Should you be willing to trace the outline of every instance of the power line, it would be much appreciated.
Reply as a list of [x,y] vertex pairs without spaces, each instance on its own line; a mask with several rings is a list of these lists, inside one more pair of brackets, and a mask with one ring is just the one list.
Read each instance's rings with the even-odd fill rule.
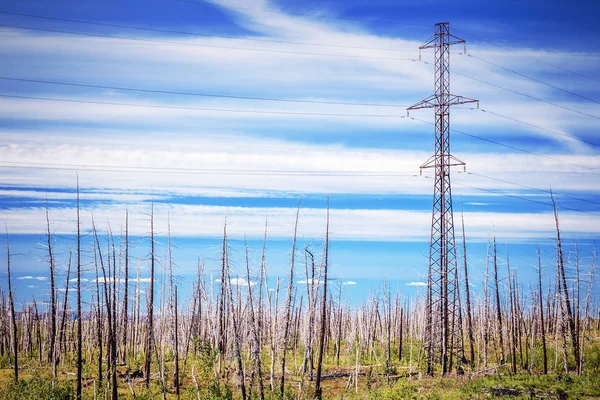
[[[340,101],[325,101],[294,99],[260,97],[231,95],[208,93],[171,91],[167,90],[137,88],[90,84],[49,80],[31,79],[0,76],[2,80],[47,84],[77,87],[129,91],[149,93],[179,95],[235,99],[280,102],[314,104],[340,105],[361,106],[384,107],[392,107],[405,108],[405,105],[374,103],[342,102]],[[540,126],[485,109],[468,108],[471,110],[476,110],[497,116],[505,119],[548,132],[600,148],[600,144],[566,134]]]
[[0,161],[0,168],[32,169],[51,170],[69,170],[112,172],[137,173],[171,174],[212,175],[222,175],[245,176],[249,175],[284,176],[354,176],[377,177],[414,176],[415,172],[381,171],[365,171],[355,170],[351,171],[335,170],[283,170],[261,169],[229,169],[207,168],[188,168],[166,167],[123,166],[113,165],[83,164],[53,163],[29,162],[18,162]]
[[[407,176],[417,177],[418,175],[412,172],[390,171],[374,171],[354,170],[350,171],[336,170],[284,170],[262,169],[234,169],[198,168],[154,167],[87,164],[52,163],[30,162],[20,162],[0,161],[0,168],[55,170],[103,172],[138,173],[189,175],[218,175],[241,176],[334,176],[394,177]],[[476,173],[470,172],[468,174],[550,194],[553,193],[558,196],[565,197],[596,204],[600,203],[575,197],[562,193],[548,191],[523,185],[513,182],[499,179]],[[499,192],[493,190],[456,183],[461,186],[528,201],[544,205],[552,206],[552,204],[539,201],[520,196]],[[563,208],[584,213],[593,213],[595,212],[564,207]],[[424,174],[425,179],[430,177]]]
[[372,103],[367,103],[332,101],[323,101],[295,99],[275,98],[231,95],[209,93],[172,91],[166,90],[137,88],[90,84],[49,80],[31,79],[0,76],[0,79],[4,80],[24,82],[67,86],[89,88],[139,92],[146,93],[164,94],[221,98],[251,100],[296,103],[337,105],[367,106],[386,107],[395,107],[404,108],[407,107],[403,105]]
[[[405,105],[374,103],[342,102],[340,101],[325,101],[294,99],[260,97],[231,95],[208,93],[171,91],[167,90],[137,88],[90,84],[49,80],[31,79],[0,76],[2,80],[47,84],[77,87],[129,91],[149,93],[179,95],[235,99],[266,101],[279,102],[316,104],[339,105],[362,106],[385,107],[392,107],[405,108]],[[600,144],[592,142],[527,122],[485,109],[468,108],[471,110],[476,110],[497,116],[505,119],[548,132],[600,148]]]
[[122,36],[102,34],[77,32],[73,31],[33,27],[5,24],[0,24],[0,27],[4,27],[13,28],[36,31],[65,34],[92,37],[106,38],[124,40],[153,43],[170,44],[175,45],[196,47],[205,48],[213,48],[257,52],[291,55],[314,56],[334,57],[362,59],[390,60],[397,61],[409,61],[416,62],[416,59],[408,58],[386,57],[339,54],[316,53],[308,52],[299,52],[283,50],[262,49],[228,46],[177,42],[153,39],[137,38]]
[[173,106],[145,104],[110,102],[56,98],[0,94],[0,97],[23,99],[60,102],[103,105],[118,106],[124,106],[148,108],[199,111],[203,111],[231,113],[258,114],[288,115],[303,116],[313,116],[367,118],[406,118],[403,116],[387,114],[351,114],[329,113],[296,112],[280,111],[252,110],[228,109],[200,108],[193,107]]
[[[563,163],[579,168],[592,171],[596,170],[593,168],[583,166],[545,155],[506,144],[489,139],[476,135],[471,134],[458,130],[451,128],[451,131],[455,132],[462,135],[473,138],[490,143],[496,145],[507,148],[524,153],[548,159],[557,162]],[[431,125],[435,125],[434,123],[413,117],[409,118],[423,123]]]
[[550,105],[585,116],[600,120],[600,117],[590,114],[571,108],[555,103],[530,95],[520,92],[492,83],[455,71],[452,71],[453,73],[475,81],[489,85],[509,92],[515,94]]
[[581,198],[561,193],[554,192],[550,190],[546,190],[525,185],[505,180],[488,176],[481,174],[473,172],[467,172],[467,174],[481,177],[487,179],[493,180],[499,182],[514,185],[523,188],[540,192],[548,194],[552,194],[578,201],[590,203],[591,204],[600,205],[600,202],[595,201]]
[[[494,115],[511,121],[519,123],[538,129],[542,130],[561,136],[584,143],[597,147],[600,147],[600,143],[591,142],[584,139],[575,137],[550,129],[546,128],[520,120],[504,115],[491,111],[488,109],[479,109],[479,111]],[[472,111],[477,109],[471,108]]]
[[501,69],[533,81],[563,92],[597,104],[600,104],[600,102],[590,98],[568,90],[562,88],[554,85],[532,77],[512,69],[502,66],[498,64],[473,55],[472,54],[460,53],[462,54]]
[[[201,108],[192,107],[172,106],[144,104],[94,101],[32,96],[27,96],[0,94],[0,97],[35,100],[60,102],[71,103],[105,105],[116,106],[124,106],[161,109],[168,109],[190,111],[230,112],[232,113],[255,114],[288,115],[301,116],[345,117],[360,118],[395,118],[404,119],[405,116],[386,114],[350,114],[328,113],[295,112],[277,111],[253,110],[225,109]],[[571,163],[555,158],[530,151],[478,136],[454,129],[451,130],[456,133],[521,152],[574,166],[583,169],[594,171],[595,169]],[[411,116],[410,119],[431,125],[434,124]]]
[[7,11],[0,11],[1,14],[41,19],[101,26],[121,28],[152,32],[194,36],[203,37],[218,38],[240,40],[269,43],[301,45],[350,49],[386,51],[409,52],[415,53],[415,49],[405,49],[377,48],[358,46],[339,45],[308,42],[300,42],[272,39],[254,38],[219,35],[203,33],[183,31],[152,28],[128,25],[93,21],[58,17],[48,16]]
[[[477,187],[472,186],[461,183],[456,183],[457,185],[473,189],[480,191],[502,196],[513,198],[538,204],[544,205],[546,206],[553,207],[554,204],[532,199],[525,197],[496,191],[489,189]],[[560,208],[567,210],[585,214],[600,215],[598,212],[592,211],[587,211],[579,209],[569,207],[561,206]]]
[[491,45],[514,53],[522,57],[526,57],[532,59],[541,63],[557,69],[589,80],[600,83],[600,80],[596,79],[580,73],[568,69],[532,56],[518,51],[506,46],[503,46],[485,39],[476,36],[468,35],[475,39],[486,43]]
[[[230,8],[242,10],[256,11],[280,14],[287,16],[293,15],[298,16],[303,16],[318,19],[336,20],[360,22],[379,23],[384,24],[401,25],[425,28],[429,28],[430,25],[417,24],[398,21],[372,19],[326,16],[294,12],[286,12],[263,8],[246,7],[222,2],[222,4],[226,4]],[[172,0],[178,2],[196,4],[218,6],[220,5],[208,1],[182,0]]]

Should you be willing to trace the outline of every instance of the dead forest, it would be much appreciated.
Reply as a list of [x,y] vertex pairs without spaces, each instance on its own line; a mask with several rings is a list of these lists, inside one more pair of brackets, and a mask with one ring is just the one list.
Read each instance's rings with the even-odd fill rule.
[[[344,299],[343,285],[329,278],[329,210],[323,218],[326,236],[316,244],[300,244],[295,230],[290,245],[289,274],[270,281],[265,247],[259,265],[249,262],[247,244],[244,265],[230,266],[227,224],[223,225],[220,278],[211,281],[205,272],[204,262],[200,259],[190,298],[179,295],[169,226],[166,255],[156,255],[154,213],[148,214],[148,257],[144,261],[131,258],[127,211],[123,211],[123,221],[117,221],[119,233],[93,223],[91,231],[82,232],[77,201],[77,236],[66,265],[56,265],[51,215],[46,211],[48,268],[51,292],[38,294],[51,301],[43,305],[35,297],[21,309],[15,304],[11,265],[10,232],[6,232],[6,254],[7,290],[0,293],[0,353],[5,382],[44,375],[52,384],[65,383],[74,398],[215,398],[267,399],[300,398],[349,398],[369,389],[386,386],[403,379],[428,379],[424,334],[426,319],[426,292],[409,298],[392,292],[386,281],[359,306],[351,306]],[[538,251],[537,281],[522,283],[507,253],[501,255],[495,238],[490,239],[485,265],[469,265],[467,240],[463,237],[457,245],[459,258],[458,311],[453,330],[449,377],[473,377],[489,374],[568,374],[574,376],[600,371],[600,311],[595,289],[595,254],[581,263],[577,248],[569,244],[570,259],[560,235],[560,216],[555,205],[556,256],[554,265],[543,265]],[[469,268],[485,270],[485,282],[469,282]],[[150,279],[140,279],[140,263],[148,263]],[[84,283],[81,278],[84,271],[92,271],[96,279]],[[66,271],[60,281],[56,270]],[[268,227],[265,223],[264,243],[268,237]],[[439,376],[441,372],[436,366],[432,375]],[[296,284],[300,278],[307,284]]]

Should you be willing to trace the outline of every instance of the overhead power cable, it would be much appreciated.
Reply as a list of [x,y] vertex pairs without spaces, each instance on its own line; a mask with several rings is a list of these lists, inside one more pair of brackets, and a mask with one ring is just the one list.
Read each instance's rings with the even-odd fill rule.
[[249,37],[230,36],[193,32],[174,30],[152,28],[128,25],[93,21],[49,16],[5,11],[0,10],[0,14],[40,19],[66,22],[84,24],[108,27],[129,29],[142,31],[192,36],[240,40],[258,42],[282,44],[302,45],[320,47],[326,47],[350,49],[386,51],[409,52],[416,53],[416,49],[377,48],[362,46],[355,46],[331,44],[322,43],[289,41],[284,40]]
[[287,115],[304,116],[350,117],[355,118],[359,117],[370,118],[405,118],[404,116],[388,114],[354,114],[332,113],[295,112],[285,111],[251,110],[229,109],[201,108],[193,107],[144,104],[130,103],[110,102],[86,100],[56,98],[32,96],[11,95],[7,94],[0,94],[0,97],[23,99],[72,103],[91,104],[115,106],[123,106],[147,108],[168,109],[178,110],[201,111],[219,112],[228,113],[259,114]]
[[208,1],[184,0],[172,0],[178,2],[222,7],[222,3],[229,8],[248,11],[256,11],[279,14],[290,16],[290,15],[307,17],[316,19],[337,20],[359,22],[364,22],[386,24],[411,26],[425,28],[430,28],[430,25],[418,24],[397,21],[373,19],[328,16],[311,14],[296,12],[281,11],[263,8],[259,8],[240,6],[232,3],[220,2],[219,4]]
[[[115,90],[162,94],[193,96],[249,100],[296,103],[335,105],[363,106],[382,107],[390,107],[405,108],[408,106],[395,104],[328,101],[293,99],[230,95],[210,93],[170,91],[166,90],[137,88],[103,85],[98,85],[83,83],[68,82],[51,80],[34,79],[0,76],[0,80],[46,84],[89,88]],[[488,109],[477,109],[472,107],[468,109],[487,113],[534,128],[546,131],[551,133],[594,146],[600,147],[600,144],[592,142],[566,134],[524,121],[491,111]]]
[[481,174],[473,172],[467,172],[467,174],[476,176],[491,180],[516,186],[526,189],[548,194],[552,194],[563,197],[578,201],[590,203],[591,204],[600,205],[600,202],[573,196],[562,193],[558,193],[550,190],[546,190],[534,187],[513,182]]
[[188,46],[202,48],[213,48],[244,51],[269,53],[291,55],[334,57],[361,59],[391,60],[396,61],[408,61],[417,62],[417,59],[409,58],[387,57],[370,56],[346,54],[334,54],[306,52],[300,52],[283,50],[265,49],[252,48],[229,46],[205,44],[180,42],[142,38],[134,38],[125,36],[91,33],[78,32],[66,30],[53,29],[34,27],[6,24],[0,24],[0,27],[4,27],[36,31],[74,35],[90,37],[106,38],[142,42],[168,44],[183,46]]
[[550,105],[585,116],[600,120],[600,116],[590,114],[571,108],[555,103],[524,93],[501,86],[496,84],[479,79],[457,71],[452,70],[452,73],[478,82],[486,84],[490,86],[504,90],[509,92],[515,94],[537,101]]
[[252,100],[276,102],[301,103],[314,104],[340,105],[363,106],[390,107],[406,108],[408,106],[393,104],[369,103],[329,101],[275,98],[231,95],[208,93],[171,91],[167,90],[137,88],[90,84],[49,80],[20,78],[0,76],[1,80],[57,85],[87,88],[116,90],[123,91],[129,91],[146,93],[163,94],[192,96],[233,99]]
[[512,52],[522,57],[526,57],[546,65],[562,71],[596,82],[600,83],[600,80],[580,73],[549,62],[545,61],[541,59],[527,54],[516,50],[506,46],[501,45],[485,39],[472,35],[466,35],[478,40],[484,42],[488,44],[502,49],[508,51]]
[[[552,203],[545,202],[538,200],[531,199],[526,197],[506,193],[484,188],[477,187],[460,183],[454,183],[453,184],[473,189],[480,191],[502,196],[508,197],[521,200],[543,205],[553,207]],[[589,214],[599,216],[600,214],[594,211],[588,211],[570,207],[562,206],[559,208],[566,210],[572,211],[584,214]]]
[[[596,169],[576,164],[571,163],[563,160],[520,148],[515,146],[510,145],[499,142],[476,135],[471,134],[458,130],[451,128],[451,131],[469,137],[473,138],[490,143],[496,145],[520,152],[536,156],[557,162],[563,163],[569,165],[582,169],[593,171]],[[426,124],[435,126],[434,123],[417,118],[413,117],[409,118]]]
[[[576,137],[550,129],[546,128],[524,121],[491,111],[488,109],[479,109],[478,111],[493,115],[502,118],[525,125],[534,128],[549,132],[573,140],[588,144],[596,147],[600,147],[600,144]],[[475,108],[471,108],[471,110],[478,110]]]
[[557,86],[522,73],[510,68],[505,67],[493,62],[484,59],[471,54],[461,53],[462,54],[488,64],[514,74],[525,78],[532,81],[552,88],[582,99],[588,101],[598,104],[600,104],[600,102],[590,98]]
[[[384,177],[403,176],[419,177],[419,175],[408,172],[351,171],[301,170],[237,169],[213,169],[161,167],[136,167],[105,165],[81,164],[47,163],[9,162],[1,161],[0,168],[26,169],[49,170],[104,172],[131,173],[169,174],[192,175],[266,176],[329,176],[333,177],[346,176]],[[551,203],[536,200],[521,196],[455,182],[457,185],[493,194],[517,199],[552,207]],[[562,209],[587,214],[599,215],[596,212],[561,206]],[[569,196],[555,192],[556,196]],[[424,174],[423,178],[430,178]],[[518,184],[506,181],[507,183]]]
[[166,167],[124,166],[113,165],[54,163],[28,162],[18,162],[0,161],[0,168],[48,169],[53,170],[76,170],[110,172],[120,172],[170,174],[220,175],[231,175],[238,176],[257,175],[280,176],[357,176],[376,177],[415,176],[415,172],[383,171],[368,171],[352,170],[348,171],[340,170],[283,170],[261,169],[229,169],[207,168],[188,168]]
[[[301,116],[346,117],[357,118],[395,118],[404,119],[404,116],[389,114],[351,114],[329,113],[296,112],[278,111],[256,110],[223,109],[203,108],[176,106],[111,102],[57,98],[0,94],[0,97],[23,99],[72,103],[91,104],[115,106],[125,106],[145,108],[168,109],[179,110],[220,112],[229,113],[256,114],[288,115]],[[499,142],[476,135],[471,134],[454,129],[451,130],[456,133],[517,151],[577,167],[582,169],[594,171],[595,169],[567,162],[566,161]],[[427,124],[433,125],[433,123],[413,117],[408,118]]]

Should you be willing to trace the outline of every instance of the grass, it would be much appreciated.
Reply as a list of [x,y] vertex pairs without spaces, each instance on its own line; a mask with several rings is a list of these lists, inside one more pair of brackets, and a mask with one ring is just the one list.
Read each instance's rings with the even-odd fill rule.
[[[371,378],[370,389],[366,388],[366,378],[361,379],[359,393],[355,392],[353,384],[346,390],[347,378],[327,379],[324,384],[324,399],[370,400],[423,399],[435,400],[457,399],[600,399],[600,375],[595,373],[581,376],[571,375],[537,375],[527,374],[511,375],[499,374],[470,378],[465,376],[422,378],[423,379],[403,377],[397,379],[388,386],[386,377]],[[74,377],[62,375],[53,388],[48,371],[33,375],[29,374],[15,383],[9,369],[0,370],[0,400],[39,400],[43,399],[66,400],[74,399]],[[232,400],[240,397],[231,383],[218,383],[213,380],[202,380],[200,386],[200,398],[208,400]],[[141,381],[136,388],[136,397],[133,397],[123,382],[119,389],[119,398],[130,399],[154,399],[162,398],[161,386],[155,381],[150,390],[141,389]],[[181,399],[198,399],[194,385],[188,382],[181,390]],[[290,399],[298,398],[295,390],[298,384],[294,383],[288,386],[285,398]],[[84,389],[84,399],[93,399],[93,385],[87,385]],[[104,398],[103,388],[96,388],[98,398]],[[277,396],[269,392],[267,384],[267,399],[274,400]],[[166,398],[175,399],[174,393],[171,389]],[[309,389],[302,398],[307,399],[311,398]],[[253,391],[253,399],[258,398],[256,386]]]

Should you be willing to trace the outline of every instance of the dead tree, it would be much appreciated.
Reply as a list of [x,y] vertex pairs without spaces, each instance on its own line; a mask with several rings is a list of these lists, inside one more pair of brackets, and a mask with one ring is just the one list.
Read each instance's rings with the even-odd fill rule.
[[320,337],[317,370],[315,393],[316,398],[320,400],[322,399],[321,377],[322,373],[322,367],[324,348],[327,315],[326,311],[327,295],[328,262],[329,250],[329,201],[327,205],[326,226],[325,249],[324,271],[323,290],[321,313],[321,318]]
[[510,350],[509,355],[511,356],[512,366],[512,373],[516,375],[517,369],[516,344],[516,333],[515,329],[516,321],[516,310],[513,293],[514,289],[511,275],[509,258],[507,252],[507,269],[508,295],[509,303],[507,307],[509,307],[510,317]]
[[[110,298],[109,281],[110,277],[106,275],[106,270],[94,221],[92,219],[92,228],[97,248],[99,262],[103,275],[103,281],[105,300],[105,305],[107,313],[109,345],[110,376],[111,380],[111,400],[117,400],[118,395],[117,390],[116,363],[116,336],[113,315],[115,311],[113,308],[115,301],[111,302]],[[110,261],[110,253],[108,256],[108,261]],[[110,272],[110,264],[109,266],[109,274]],[[115,278],[113,275],[113,281]]]
[[468,268],[467,253],[466,240],[464,220],[464,215],[462,209],[462,199],[461,201],[461,218],[463,246],[464,275],[465,283],[466,305],[466,314],[467,330],[468,338],[470,346],[470,362],[472,368],[475,364],[474,339],[472,323],[471,303],[470,296],[470,291],[468,273]]
[[559,225],[558,212],[558,208],[553,195],[551,195],[553,205],[557,237],[557,264],[559,275],[559,284],[561,287],[565,306],[565,310],[571,338],[574,352],[575,364],[579,368],[580,360],[578,340],[578,336],[571,307],[571,301],[567,285],[562,246]]
[[224,268],[224,276],[226,280],[221,281],[221,286],[226,288],[225,295],[228,296],[229,308],[231,310],[231,314],[233,329],[233,342],[237,364],[239,385],[242,396],[242,400],[246,400],[246,392],[244,370],[241,349],[241,337],[239,324],[240,322],[235,310],[236,309],[233,297],[229,265],[229,261],[227,239],[226,222],[224,228],[223,247],[223,251],[222,255]]
[[65,287],[62,316],[61,317],[61,322],[59,332],[59,339],[58,341],[60,348],[59,354],[63,353],[65,330],[68,300],[69,286],[70,276],[72,257],[72,252],[70,252],[69,257]]
[[48,207],[46,203],[47,240],[50,272],[50,286],[51,308],[51,323],[49,343],[48,361],[52,361],[52,372],[53,380],[56,379],[57,360],[55,351],[56,337],[56,306],[55,283],[55,267],[51,237]]
[[79,187],[79,180],[77,175],[77,372],[76,395],[76,400],[81,400],[82,394],[82,337],[81,292],[81,246],[80,223],[80,210]]
[[494,236],[493,243],[493,255],[494,273],[495,293],[496,305],[497,321],[498,325],[497,327],[499,340],[500,354],[500,365],[504,364],[504,347],[502,327],[502,313],[500,300],[498,275],[497,254],[496,239]]
[[95,278],[96,286],[96,333],[98,352],[98,377],[99,385],[102,386],[103,378],[103,368],[102,364],[103,354],[103,332],[102,315],[100,283],[97,258],[97,254],[94,247],[94,260],[96,279]]
[[[254,367],[258,375],[259,395],[261,400],[264,400],[264,390],[261,355],[261,342],[260,333],[261,327],[260,312],[257,319],[254,307],[253,295],[250,278],[249,260],[247,243],[245,243],[245,254],[247,283],[249,307],[250,322],[251,326],[250,328],[254,344],[252,352],[252,356],[254,364]],[[258,288],[260,294],[262,292],[261,287]],[[261,285],[262,287],[262,280]]]
[[15,382],[18,382],[18,348],[19,350],[18,342],[17,329],[15,312],[14,305],[14,300],[11,281],[10,256],[10,247],[9,243],[8,230],[6,232],[7,256],[7,264],[9,305],[11,314],[12,335],[13,341],[14,367],[14,376]]
[[543,296],[542,287],[542,275],[541,256],[539,248],[537,249],[538,257],[538,277],[539,299],[539,306],[540,314],[542,347],[543,357],[543,369],[545,375],[548,371],[547,362],[547,357],[546,338],[544,316]]
[[128,299],[129,273],[129,243],[128,220],[128,210],[126,210],[125,231],[125,256],[124,289],[123,308],[122,312],[123,334],[122,341],[123,345],[122,362],[125,363],[127,359],[127,338],[128,328],[128,305],[129,297]]
[[150,262],[151,266],[150,277],[149,299],[147,307],[148,310],[147,315],[146,339],[145,346],[145,384],[148,389],[150,385],[151,361],[154,341],[153,333],[154,329],[154,285],[155,263],[155,252],[154,229],[154,207],[152,201],[151,208],[150,223],[151,233],[151,253]]
[[175,339],[174,344],[174,384],[177,397],[179,400],[180,394],[179,367],[179,359],[178,326],[178,293],[177,286],[175,286],[174,293],[174,327],[173,327]]
[[294,274],[295,258],[297,231],[300,206],[299,204],[297,208],[291,256],[290,271],[289,278],[286,301],[284,306],[285,314],[283,336],[282,346],[281,365],[280,395],[283,399],[285,384],[285,369],[287,350],[289,339],[290,324],[292,308],[291,299],[292,301],[293,284]]
[[226,228],[227,223],[225,220],[224,226],[223,247],[222,252],[223,258],[222,258],[220,286],[218,317],[218,340],[219,362],[219,371],[221,373],[225,357],[226,347],[226,331],[225,327],[226,311],[226,271],[226,262],[225,255],[227,251]]

